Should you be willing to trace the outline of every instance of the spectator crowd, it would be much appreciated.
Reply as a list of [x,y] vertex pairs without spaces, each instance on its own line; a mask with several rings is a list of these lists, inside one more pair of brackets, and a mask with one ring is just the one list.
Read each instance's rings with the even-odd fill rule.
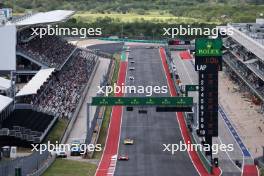
[[46,83],[46,88],[42,88],[43,92],[39,93],[42,95],[35,99],[34,105],[40,108],[40,110],[47,112],[51,112],[59,116],[59,117],[70,118],[74,112],[79,101],[81,97],[83,91],[94,69],[96,62],[96,56],[80,50],[77,50],[69,59],[62,69],[54,73],[51,78],[49,83]]
[[71,118],[78,104],[84,89],[88,82],[95,67],[97,58],[97,54],[94,50],[80,49],[58,36],[51,36],[47,35],[42,38],[29,34],[33,31],[27,29],[19,32],[17,50],[37,61],[50,67],[56,68],[52,74],[43,84],[37,92],[37,94],[19,97],[18,101],[25,103],[30,103],[43,112],[51,113],[62,118]]
[[50,67],[59,68],[63,65],[75,48],[75,46],[69,43],[65,40],[60,37],[56,36],[51,36],[47,35],[42,38],[40,38],[37,36],[34,37],[30,40],[26,42],[19,42],[17,46],[18,51],[21,51],[22,53],[27,55],[43,64],[44,64]]

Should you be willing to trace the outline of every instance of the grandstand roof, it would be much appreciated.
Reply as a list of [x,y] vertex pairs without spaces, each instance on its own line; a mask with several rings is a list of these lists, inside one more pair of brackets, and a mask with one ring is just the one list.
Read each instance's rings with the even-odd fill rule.
[[229,36],[231,37],[246,48],[248,50],[257,56],[260,60],[264,61],[264,42],[263,44],[264,39],[259,39],[252,37],[252,34],[255,32],[250,32],[246,31],[246,27],[244,27],[248,24],[242,23],[237,23],[233,24],[228,24],[227,27],[233,31],[233,34]]
[[4,110],[13,100],[14,99],[1,95],[0,96],[0,112]]
[[6,79],[2,77],[0,77],[0,90],[6,90],[10,89],[11,85],[11,80]]
[[21,18],[23,19],[14,22],[17,26],[21,26],[37,24],[53,23],[58,22],[64,21],[68,19],[68,18],[74,14],[74,11],[66,10],[53,10],[55,11],[43,12],[38,13],[25,17],[27,18]]
[[15,95],[18,96],[22,96],[36,94],[38,89],[39,89],[52,73],[55,69],[54,68],[50,68],[48,69],[43,69],[38,72],[22,89]]

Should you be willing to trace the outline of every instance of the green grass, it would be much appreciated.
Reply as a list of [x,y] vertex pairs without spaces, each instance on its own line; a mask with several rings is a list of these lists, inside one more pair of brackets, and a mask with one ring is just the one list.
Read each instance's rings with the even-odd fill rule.
[[163,13],[156,11],[148,11],[146,14],[142,15],[132,12],[130,12],[125,14],[114,12],[109,13],[111,14],[103,13],[92,13],[88,11],[84,12],[80,12],[75,14],[74,17],[79,21],[90,23],[88,22],[94,22],[99,18],[103,18],[108,17],[117,22],[128,23],[130,23],[140,21],[145,21],[157,23],[166,23],[170,24],[181,23],[218,23],[220,22],[216,19],[213,21],[208,22],[206,19],[187,17],[178,17],[173,15],[169,13]]
[[[111,106],[107,106],[105,110],[104,117],[100,131],[100,134],[97,143],[102,145],[102,148],[106,147],[105,146],[106,138],[110,121],[111,111],[112,113],[112,108]],[[114,54],[115,62],[115,66],[112,80],[111,84],[113,85],[116,81],[117,83],[119,69],[120,61],[120,56],[121,55],[117,54],[115,56]],[[95,152],[93,157],[97,159],[100,159],[102,155],[103,151],[103,150],[101,151],[97,151]],[[114,95],[112,92],[110,96],[112,96]]]
[[264,176],[264,168],[261,168],[260,171],[260,176]]
[[64,119],[58,119],[58,120],[54,126],[53,127],[51,131],[48,135],[46,139],[45,138],[45,142],[50,141],[50,143],[54,143],[55,144],[57,140],[59,142],[64,133],[65,130],[67,126],[68,121]]
[[47,170],[43,175],[44,176],[94,176],[97,166],[94,164],[93,164],[86,162],[75,161],[63,159],[56,159],[56,160]]
[[[102,145],[102,149],[103,147],[104,149],[105,145],[106,139],[109,123],[110,121],[110,117],[112,109],[112,108],[108,106],[105,111],[103,123],[102,124],[100,133],[97,143]],[[95,152],[93,157],[96,159],[100,159],[102,155],[103,150],[103,149],[102,150],[102,151],[97,151]]]

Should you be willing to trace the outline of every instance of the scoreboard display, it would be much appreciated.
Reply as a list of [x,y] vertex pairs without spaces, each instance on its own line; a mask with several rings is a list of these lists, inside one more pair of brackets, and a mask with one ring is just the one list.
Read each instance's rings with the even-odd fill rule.
[[199,75],[199,97],[199,120],[200,134],[204,136],[218,136],[218,74],[214,73],[210,73],[200,72]]
[[205,56],[196,56],[195,59],[195,70],[198,71],[205,71],[211,73],[215,71],[216,70],[218,71],[222,71],[222,57],[220,56],[208,57],[210,56],[203,57]]
[[207,139],[206,143],[211,143],[211,138],[218,136],[218,71],[222,71],[222,50],[221,52],[222,45],[222,41],[219,39],[197,39],[195,45],[195,70],[199,72],[199,127],[199,135],[204,137]]

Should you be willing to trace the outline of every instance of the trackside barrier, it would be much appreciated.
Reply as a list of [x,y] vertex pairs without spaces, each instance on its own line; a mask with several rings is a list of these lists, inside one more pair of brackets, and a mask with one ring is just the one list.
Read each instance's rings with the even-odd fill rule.
[[[208,173],[212,173],[212,167],[211,163],[210,163],[202,152],[203,151],[197,150],[197,153],[199,157],[202,162],[202,163],[208,172]],[[193,136],[192,132],[188,131],[191,138],[192,145],[193,144],[197,144],[197,141],[196,141],[194,136]],[[184,113],[184,118],[186,124],[186,113]]]
[[0,166],[0,175],[3,176],[14,176],[15,174],[15,169],[17,168],[21,168],[21,176],[26,176],[31,174],[41,169],[42,169],[43,165],[48,164],[47,162],[49,162],[52,156],[50,155],[49,151],[45,150],[41,155],[39,152],[35,152],[29,155],[30,156],[19,157],[13,160],[5,161],[1,161]]
[[[91,127],[90,131],[89,129],[90,134],[87,134],[86,143],[87,144],[92,144],[96,145],[99,137],[100,136],[101,128],[105,115],[105,107],[103,106],[98,106],[95,113]],[[114,72],[115,65],[113,60],[111,60],[109,67],[107,72],[108,78],[107,82],[110,83],[112,83],[111,82]],[[94,151],[88,152],[86,157],[91,158],[93,157]]]
[[[208,173],[212,173],[212,166],[205,156],[204,155],[199,149],[197,152],[197,153],[203,165],[208,172]],[[192,132],[189,131],[189,128],[188,131],[188,132],[191,139],[192,144],[197,144],[197,142],[194,137],[192,133]],[[176,84],[173,85],[175,85],[177,94],[180,95],[181,95],[181,93],[178,85]],[[187,124],[186,120],[187,114],[185,113],[183,113],[185,124]],[[168,59],[172,59],[167,57],[166,58],[167,63],[170,63],[170,60]],[[168,53],[169,51],[168,49],[164,50],[166,51],[166,56],[171,56],[169,55],[171,54],[167,55],[167,51]],[[175,83],[175,78],[174,80],[173,78],[173,82]],[[174,78],[174,75],[173,77]]]
[[130,42],[145,43],[154,43],[165,44],[168,42],[165,40],[143,40],[129,39],[120,39],[106,38],[99,38],[100,40],[113,41],[126,42]]
[[[86,144],[90,144],[91,141],[93,136],[94,132],[96,132],[98,128],[98,126],[96,126],[98,123],[98,119],[101,114],[101,108],[102,107],[98,106],[97,105],[96,110],[93,116],[91,123],[90,122],[90,118],[87,118],[87,130],[85,142]],[[106,79],[104,80],[104,84],[108,84],[109,82],[110,73],[111,75],[112,73],[113,63],[113,59],[111,59],[106,75]]]
[[[100,107],[98,107],[100,106],[96,107],[96,110],[93,117],[93,121],[92,119],[90,127],[89,125],[90,121],[88,117],[87,120],[87,130],[85,142],[86,144],[90,144],[92,140],[93,134],[96,130],[97,131],[96,129],[97,121],[99,117],[100,111]],[[88,128],[89,127],[89,130]]]
[[[88,144],[92,144],[96,145],[100,135],[102,123],[105,115],[104,113],[105,111],[105,107],[100,107],[99,110],[98,116],[96,118],[96,122],[95,120],[96,124],[94,129],[93,130],[93,134],[92,132],[91,136],[92,134],[91,139]],[[88,151],[87,156],[88,158],[92,158],[94,153],[94,150],[93,150],[89,152]]]
[[30,174],[26,175],[29,176],[39,176],[43,174],[44,174],[44,173],[53,163],[56,159],[56,155],[52,155],[48,160],[48,161],[45,162],[41,167],[42,168],[40,168],[34,172]]
[[193,45],[170,45],[169,47],[171,51],[185,51],[191,49],[189,50],[194,50],[195,48],[195,46]]
[[[168,63],[172,63],[173,61],[172,57],[171,56],[170,51],[167,45],[165,48],[166,55],[167,57],[166,56],[166,61],[168,65],[170,68],[171,67]],[[172,71],[171,72],[171,68],[170,69],[171,73],[172,72],[172,75],[173,82],[176,89],[176,91],[178,95],[182,95],[182,93],[181,93],[179,85],[176,83],[176,79],[174,74],[173,71]],[[174,72],[177,73],[178,75],[178,72]]]
[[89,80],[85,87],[79,102],[75,111],[67,126],[65,131],[60,141],[60,143],[65,143],[71,131],[74,124],[79,113],[79,112],[84,100],[85,100],[85,95],[86,95],[89,88],[90,88],[90,84],[93,79],[94,76],[98,67],[100,62],[99,59],[97,59],[95,67],[92,74],[91,75]]

